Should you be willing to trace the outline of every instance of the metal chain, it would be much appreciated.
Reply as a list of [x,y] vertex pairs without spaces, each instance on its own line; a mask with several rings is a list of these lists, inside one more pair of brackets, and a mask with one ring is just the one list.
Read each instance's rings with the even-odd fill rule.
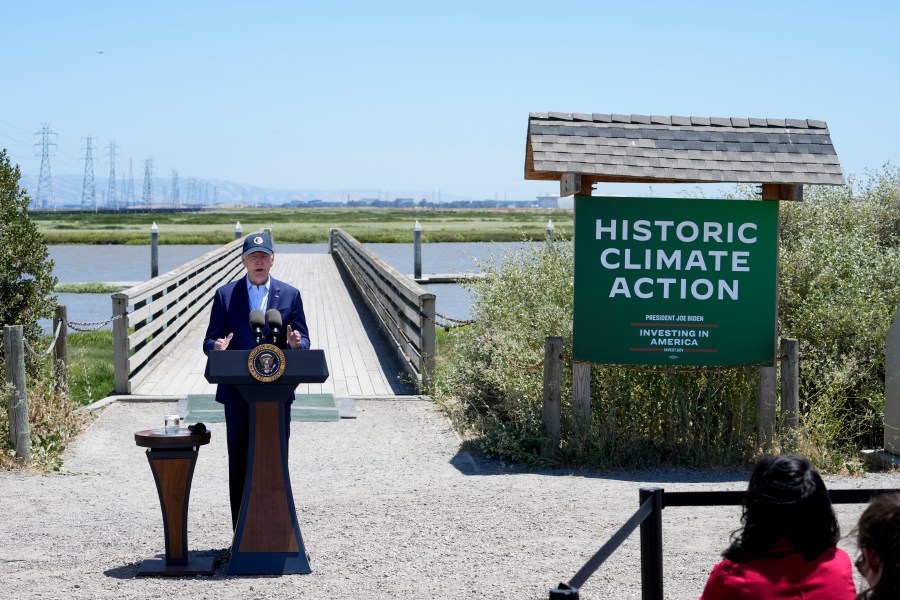
[[26,339],[24,339],[24,345],[36,359],[40,360],[45,358],[49,355],[57,341],[60,333],[63,322],[61,319],[57,324],[57,325],[53,340],[50,343],[47,349],[43,352],[39,354],[33,349]]
[[[719,366],[708,366],[698,365],[686,368],[682,367],[671,367],[667,365],[657,365],[652,367],[636,365],[620,365],[578,360],[579,361],[572,361],[606,368],[615,368],[627,371],[645,372],[688,373],[693,373],[702,370],[715,370],[720,371],[733,370],[756,366],[771,362],[773,359],[763,359],[763,360],[735,365]],[[776,362],[786,359],[787,355],[773,357]]]
[[541,360],[540,362],[534,365],[528,366],[526,367],[520,366],[510,362],[509,364],[513,367],[519,370],[523,371],[527,371],[534,370],[544,365],[545,360]]
[[79,332],[90,332],[95,331],[112,322],[125,316],[126,315],[117,315],[104,321],[90,322],[67,321],[68,327]]
[[[656,368],[644,366],[632,365],[615,365],[603,363],[598,363],[590,361],[575,361],[571,355],[566,355],[562,358],[568,362],[575,362],[607,368],[616,368],[628,371],[642,372],[693,373],[703,370],[718,370],[722,371],[755,366],[771,362],[771,358],[754,362],[737,365],[721,366],[696,366],[688,368],[676,368],[665,365],[660,365]],[[507,363],[514,368],[523,371],[527,371],[536,369],[542,366],[546,361],[543,360],[531,366],[521,366],[511,362]],[[787,355],[774,357],[777,362],[786,359]]]
[[464,324],[466,325],[475,323],[477,321],[473,320],[459,319],[452,318],[441,313],[436,311],[436,316],[440,317],[448,321],[456,323]]
[[[92,322],[65,321],[67,327],[79,332],[90,332],[98,330],[105,325],[125,316],[126,315],[119,315],[104,321]],[[64,322],[61,319],[57,324],[52,340],[45,351],[38,353],[30,344],[27,339],[23,339],[25,348],[37,359],[41,360],[49,356],[58,340]]]
[[468,320],[454,319],[446,316],[440,313],[436,312],[436,315],[454,323],[444,323],[437,320],[436,319],[424,314],[422,315],[429,321],[433,323],[437,326],[447,331],[452,329],[459,328],[476,323],[478,321],[472,320]]

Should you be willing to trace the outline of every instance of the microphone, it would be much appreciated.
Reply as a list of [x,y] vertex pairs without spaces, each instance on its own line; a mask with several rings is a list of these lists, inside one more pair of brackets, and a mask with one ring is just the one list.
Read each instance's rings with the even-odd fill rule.
[[272,337],[272,343],[277,346],[278,346],[279,335],[282,327],[282,318],[280,312],[276,309],[269,309],[265,314],[266,323],[270,330]]
[[255,343],[258,345],[262,343],[264,338],[263,339],[264,316],[262,311],[257,309],[250,312],[249,319],[250,326],[254,333]]

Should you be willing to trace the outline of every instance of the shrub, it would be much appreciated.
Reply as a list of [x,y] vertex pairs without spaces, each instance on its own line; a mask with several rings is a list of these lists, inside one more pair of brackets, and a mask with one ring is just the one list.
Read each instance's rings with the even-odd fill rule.
[[[56,305],[56,298],[52,294],[57,279],[52,275],[53,263],[48,257],[48,250],[36,226],[29,217],[27,210],[30,199],[19,186],[20,170],[18,166],[12,167],[5,149],[0,151],[0,325],[22,325],[25,338],[34,348],[41,334],[38,319],[53,317]],[[38,366],[29,353],[26,357],[26,364],[30,373],[35,373]],[[0,345],[0,358],[3,351]]]
[[804,452],[817,457],[820,466],[836,470],[844,465],[855,448],[883,447],[884,378],[885,370],[884,341],[900,299],[900,170],[887,164],[880,172],[869,173],[863,181],[853,179],[844,187],[812,187],[803,203],[790,203],[782,210],[781,253],[780,323],[782,335],[799,339],[801,368],[800,394]]
[[[438,357],[434,395],[469,438],[469,448],[497,457],[537,462],[541,438],[542,369],[525,369],[543,359],[544,337],[555,335],[564,337],[566,357],[562,388],[562,462],[602,468],[629,467],[663,463],[708,466],[749,461],[757,455],[756,438],[758,379],[756,368],[712,369],[631,368],[593,365],[591,379],[591,430],[579,438],[571,418],[571,353],[573,286],[572,243],[537,243],[481,265],[490,277],[469,284],[474,296],[472,312],[477,324],[451,332]],[[854,180],[842,187],[808,187],[805,201],[781,203],[779,315],[781,335],[801,340],[801,404],[799,448],[822,468],[835,471],[853,464],[858,448],[881,446],[884,403],[884,338],[900,299],[900,179],[897,169],[888,165],[862,182]]]

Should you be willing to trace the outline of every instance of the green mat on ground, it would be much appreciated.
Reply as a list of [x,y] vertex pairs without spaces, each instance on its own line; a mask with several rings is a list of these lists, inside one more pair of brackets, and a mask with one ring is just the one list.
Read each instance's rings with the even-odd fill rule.
[[[322,394],[297,394],[291,409],[291,421],[321,422],[336,421],[340,420],[340,414],[335,402],[333,394],[326,393]],[[186,397],[185,420],[189,422],[218,423],[225,421],[223,405],[216,402],[214,394],[193,394]]]

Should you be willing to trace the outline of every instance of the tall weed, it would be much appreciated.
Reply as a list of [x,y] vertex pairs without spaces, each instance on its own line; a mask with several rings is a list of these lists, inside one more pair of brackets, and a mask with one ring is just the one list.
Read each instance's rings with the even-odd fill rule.
[[91,418],[89,414],[75,411],[79,406],[67,393],[57,394],[54,389],[54,380],[49,368],[45,368],[37,375],[27,377],[27,391],[31,452],[30,461],[26,464],[16,457],[9,440],[9,417],[7,407],[13,392],[12,386],[6,382],[0,389],[0,400],[4,408],[0,412],[0,469],[26,468],[42,471],[58,470],[62,464],[62,454],[68,444],[87,426]]

